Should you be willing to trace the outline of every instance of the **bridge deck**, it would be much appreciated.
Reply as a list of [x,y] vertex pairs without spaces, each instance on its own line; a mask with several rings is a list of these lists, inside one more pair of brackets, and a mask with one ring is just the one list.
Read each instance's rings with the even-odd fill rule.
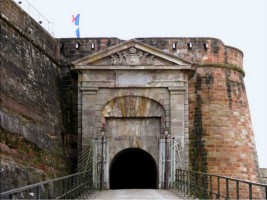
[[182,194],[178,194],[168,190],[145,189],[144,189],[125,189],[121,190],[106,190],[98,192],[89,199],[125,199],[123,200],[130,199],[189,199]]

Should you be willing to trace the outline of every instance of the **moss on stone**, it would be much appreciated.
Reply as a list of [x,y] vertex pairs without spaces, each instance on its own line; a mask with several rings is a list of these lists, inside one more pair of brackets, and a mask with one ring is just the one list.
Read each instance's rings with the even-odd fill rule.
[[33,143],[32,143],[21,136],[17,134],[9,132],[0,127],[0,143],[1,143],[8,148],[1,149],[1,156],[9,157],[13,160],[22,168],[27,168],[31,167],[40,170],[44,171],[46,177],[51,178],[64,175],[69,173],[70,171],[67,166],[68,166],[67,161],[64,159],[63,150],[59,149],[53,150],[53,152],[48,150],[44,150],[38,147]]

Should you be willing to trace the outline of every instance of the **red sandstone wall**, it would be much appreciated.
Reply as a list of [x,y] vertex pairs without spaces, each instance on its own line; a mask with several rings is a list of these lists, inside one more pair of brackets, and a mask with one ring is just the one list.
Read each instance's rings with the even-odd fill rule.
[[[249,108],[243,78],[244,74],[243,67],[243,53],[238,49],[224,45],[222,41],[214,38],[140,38],[141,41],[157,47],[174,54],[184,59],[191,61],[196,68],[195,74],[191,79],[189,85],[189,92],[190,150],[190,159],[193,170],[233,177],[258,182],[260,178],[259,171],[258,160],[255,146],[254,137],[250,116]],[[190,42],[192,46],[189,48]],[[172,47],[175,43],[175,48]]]
[[189,105],[190,135],[190,161],[193,170],[200,171],[205,171],[209,173],[239,178],[255,182],[259,182],[259,168],[250,116],[249,108],[242,74],[234,70],[222,68],[198,67],[196,72],[189,85]]
[[[226,46],[221,40],[214,38],[136,38],[139,40],[150,45],[163,50],[163,51],[171,53],[179,57],[194,63],[220,63],[234,65],[241,69],[243,68],[243,55],[242,51],[233,47]],[[99,51],[123,42],[123,41],[117,38],[66,38],[58,40],[61,45],[61,55],[60,59],[62,63],[76,60]],[[79,43],[79,48],[76,48],[76,43]],[[192,44],[192,48],[188,48],[190,43]],[[207,48],[204,47],[205,44],[208,44]],[[173,49],[173,44],[175,44],[175,49]],[[94,44],[94,48],[92,48],[92,44]]]
[[[218,175],[227,176],[244,180],[248,180],[254,182],[260,182],[260,178],[258,161],[251,122],[248,102],[242,74],[232,69],[204,67],[198,67],[189,84],[189,118],[190,124],[189,129],[190,151],[190,163],[192,170],[205,172]],[[240,194],[242,198],[248,198],[248,186],[240,185]],[[230,194],[235,196],[235,184],[230,187]],[[260,195],[255,187],[254,195]],[[220,191],[226,191],[224,186]]]
[[[214,38],[139,38],[137,39],[148,44],[156,47],[168,52],[176,55],[181,58],[185,59],[194,63],[221,63],[235,65],[241,69],[243,68],[243,55],[242,51],[236,48],[224,45],[224,44],[221,40]],[[190,49],[189,44],[192,44],[191,48]],[[175,44],[175,48],[173,48],[173,44]],[[208,45],[205,47],[206,43]]]

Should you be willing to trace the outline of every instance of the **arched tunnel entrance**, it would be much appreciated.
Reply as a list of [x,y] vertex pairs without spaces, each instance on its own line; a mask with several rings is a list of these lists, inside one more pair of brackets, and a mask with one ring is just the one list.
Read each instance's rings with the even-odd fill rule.
[[110,189],[156,189],[157,185],[157,169],[156,162],[150,154],[143,150],[139,148],[130,148],[123,150],[116,155],[113,160],[111,164],[110,171]]

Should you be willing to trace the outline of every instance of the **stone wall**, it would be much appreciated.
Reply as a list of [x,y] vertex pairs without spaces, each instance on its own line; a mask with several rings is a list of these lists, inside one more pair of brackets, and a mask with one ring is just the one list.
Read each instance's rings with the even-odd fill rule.
[[2,25],[4,31],[6,26],[11,26],[17,32],[12,36],[15,37],[19,34],[24,37],[24,39],[32,43],[33,46],[41,51],[46,56],[51,60],[55,62],[58,60],[58,53],[59,49],[58,44],[54,38],[38,23],[19,7],[14,1],[10,0],[1,0],[0,5],[1,14],[1,18],[7,25]]
[[66,172],[66,162],[63,158],[63,147],[61,135],[64,130],[62,120],[61,107],[60,86],[57,60],[58,48],[57,42],[37,23],[28,15],[24,12],[12,1],[5,0],[0,3],[1,16],[0,21],[1,32],[0,36],[1,56],[1,107],[0,111],[1,129],[1,192],[6,190],[63,174]]
[[189,86],[190,116],[191,160],[192,167],[196,170],[205,171],[215,174],[219,174],[259,182],[258,162],[252,128],[248,103],[242,74],[234,70],[221,68],[200,67],[190,82]]
[[267,184],[267,168],[260,168],[262,179],[263,183]]
[[178,38],[137,38],[141,41],[161,49],[166,52],[168,52],[178,56],[179,57],[194,63],[222,63],[226,64],[235,65],[242,69],[243,63],[243,53],[238,49],[233,47],[227,46],[220,40],[215,38],[182,38],[176,37]]
[[[196,73],[189,82],[189,119],[190,123],[189,130],[189,135],[190,147],[189,153],[190,165],[192,170],[236,178],[253,182],[261,183],[261,177],[259,172],[258,159],[255,144],[248,103],[242,74],[232,69],[207,67],[203,66],[196,69]],[[240,188],[240,194],[245,195],[240,198],[248,199],[247,192],[247,187],[243,184]],[[230,195],[235,195],[235,185],[230,185]],[[262,198],[255,188],[254,197]]]
[[[160,49],[166,52],[171,53],[179,57],[194,63],[207,63],[233,65],[237,67],[243,73],[242,69],[243,67],[243,52],[236,48],[225,45],[221,40],[214,38],[178,38],[136,38],[140,41]],[[68,63],[76,60],[88,55],[92,54],[123,42],[124,41],[117,38],[65,38],[63,39],[59,39],[60,47],[61,50],[60,59],[62,63]]]
[[115,45],[121,43],[119,42],[123,42],[117,38],[62,38],[58,40],[60,47],[60,59],[61,65],[66,64],[70,64],[70,62],[74,61],[89,55],[99,51]]

